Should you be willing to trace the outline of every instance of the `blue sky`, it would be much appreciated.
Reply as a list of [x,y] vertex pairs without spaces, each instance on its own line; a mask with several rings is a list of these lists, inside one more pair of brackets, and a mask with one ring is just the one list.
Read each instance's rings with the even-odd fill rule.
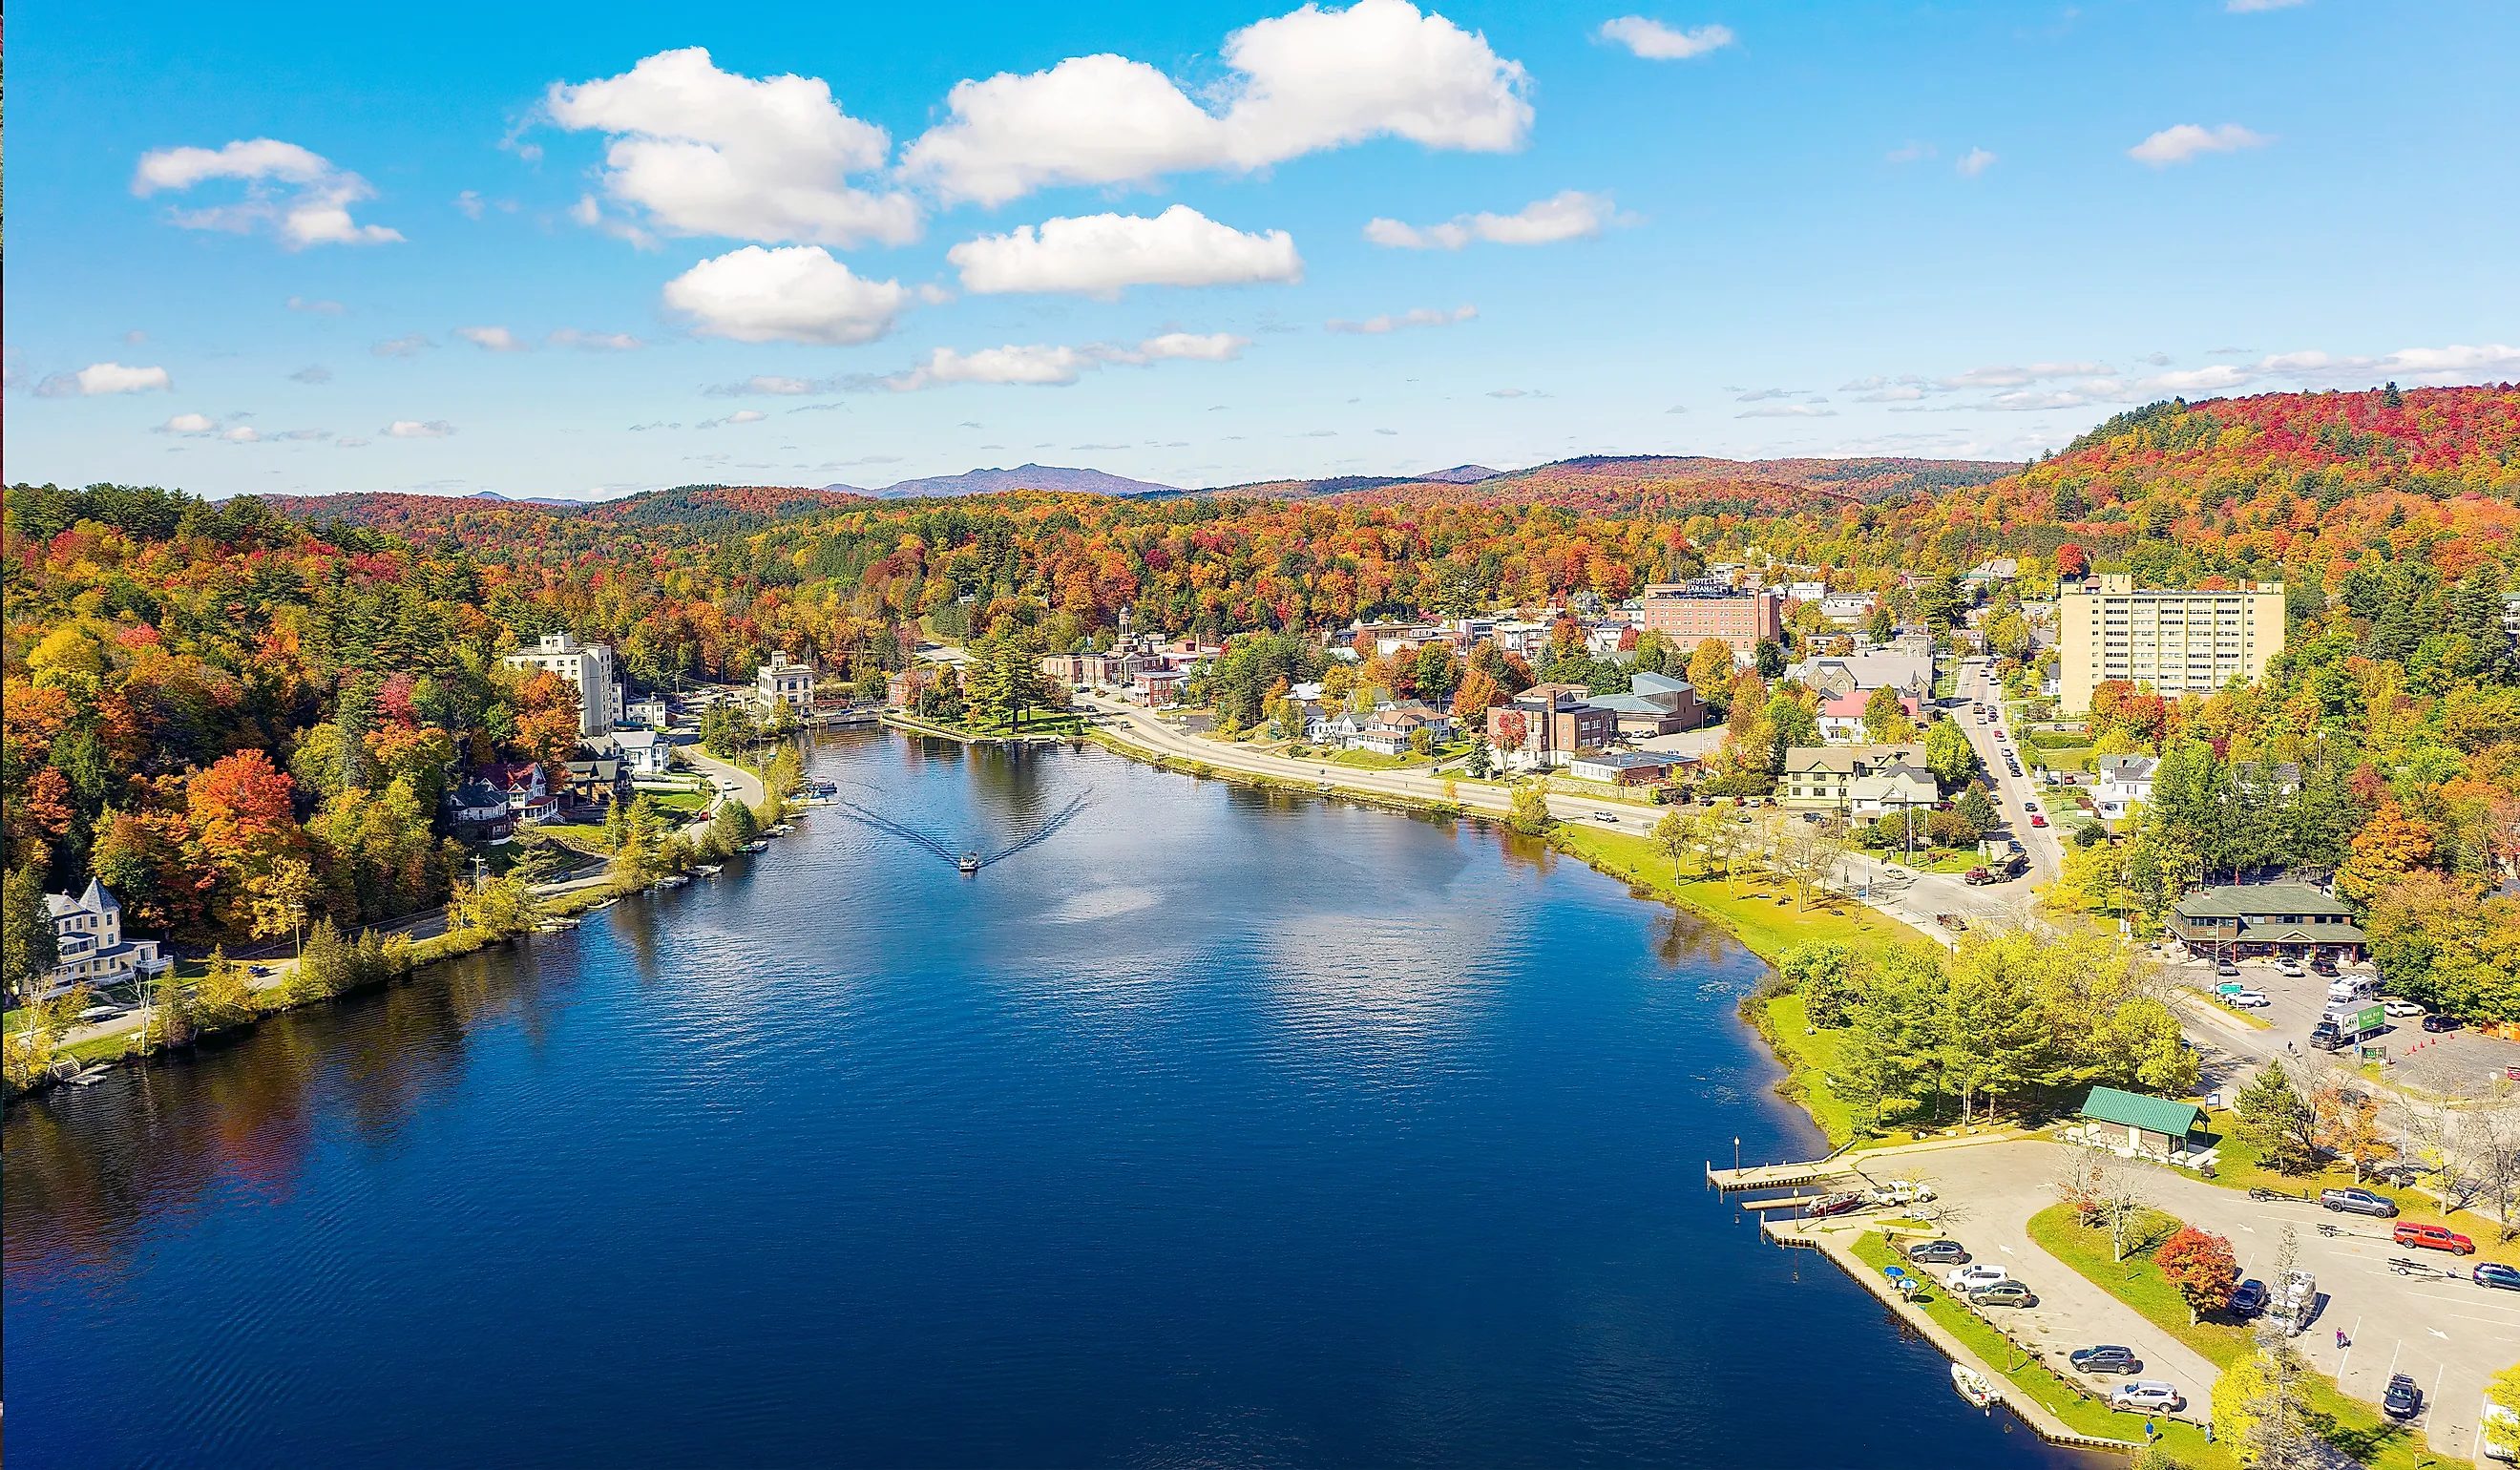
[[693,482],[864,485],[1034,460],[1187,485],[1621,453],[2023,456],[2150,397],[2306,387],[2520,379],[2520,157],[2508,131],[2520,11],[2489,1],[2391,6],[2335,0],[2022,5],[1465,4],[808,7],[777,12],[440,6],[428,15],[275,5],[224,23],[186,8],[52,3],[17,13],[10,63],[7,477],[172,484],[206,494],[389,489],[584,496]]

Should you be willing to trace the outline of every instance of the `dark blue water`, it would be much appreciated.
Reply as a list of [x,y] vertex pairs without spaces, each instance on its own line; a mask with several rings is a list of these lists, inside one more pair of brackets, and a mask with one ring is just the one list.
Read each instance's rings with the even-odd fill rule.
[[1565,1465],[1977,1466],[2064,1463],[2022,1430],[1964,1408],[1937,1358],[1820,1257],[1767,1247],[1702,1185],[1709,1156],[1795,1157],[1816,1144],[1809,1125],[1767,1093],[1776,1072],[1733,1012],[1760,967],[1726,940],[1593,872],[1502,834],[1161,774],[1096,752],[976,753],[880,735],[824,744],[815,766],[868,805],[960,849],[996,850],[1087,792],[1093,804],[1052,837],[969,878],[901,837],[821,811],[760,860],[675,894],[623,903],[573,932],[436,969],[403,989],[276,1020],[235,1045],[14,1108],[5,1129],[6,1445],[13,1468],[141,1464]]

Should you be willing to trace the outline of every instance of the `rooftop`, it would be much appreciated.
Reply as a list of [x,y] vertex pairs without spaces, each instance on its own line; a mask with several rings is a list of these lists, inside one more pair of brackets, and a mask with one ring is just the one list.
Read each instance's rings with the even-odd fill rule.
[[2201,1110],[2194,1105],[2097,1086],[2092,1088],[2080,1113],[2086,1118],[2132,1127],[2180,1138],[2194,1130],[2201,1118]]

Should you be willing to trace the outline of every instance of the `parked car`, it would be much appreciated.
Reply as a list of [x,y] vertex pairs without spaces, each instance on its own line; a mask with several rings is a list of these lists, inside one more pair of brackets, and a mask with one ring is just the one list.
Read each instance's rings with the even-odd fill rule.
[[2069,1361],[2076,1370],[2089,1374],[2111,1373],[2129,1375],[2140,1372],[2142,1364],[2130,1348],[2116,1345],[2098,1345],[2070,1353]]
[[2332,977],[2339,973],[2338,966],[2332,958],[2322,956],[2312,959],[2310,967],[2313,973],[2325,977]]
[[2176,1387],[2166,1382],[2139,1379],[2123,1383],[2111,1392],[2108,1400],[2112,1407],[2147,1412],[2174,1412],[2184,1406],[2184,1400]]
[[2002,1280],[1969,1290],[1965,1295],[1969,1305],[1982,1308],[1999,1306],[2024,1308],[2036,1308],[2039,1299],[2025,1284],[2016,1280]]
[[1910,1262],[1920,1265],[1964,1265],[1970,1260],[1969,1254],[1959,1242],[1948,1238],[1922,1242],[1909,1247],[1906,1253]]
[[1929,1183],[1912,1180],[1892,1180],[1868,1189],[1868,1196],[1874,1204],[1902,1206],[1930,1201],[1936,1198],[1936,1192]]
[[1596,810],[1593,814],[1594,819],[1602,823],[1615,824],[1618,821],[1617,815],[1607,810]]
[[2304,966],[2297,960],[2288,958],[2279,961],[2277,967],[2278,973],[2288,978],[2302,978],[2305,974]]
[[2229,960],[2226,959],[2216,962],[2216,976],[2223,978],[2237,978],[2240,973],[2237,965]]
[[2393,1218],[2399,1213],[2397,1205],[2385,1197],[2366,1189],[2356,1187],[2332,1187],[2320,1190],[2318,1203],[2331,1212],[2353,1213],[2377,1218]]
[[2399,998],[2391,997],[2383,1000],[2383,1008],[2386,1014],[2395,1017],[2412,1017],[2424,1014],[2423,1008],[2418,1004]]
[[2476,1247],[2471,1237],[2438,1225],[2402,1221],[2393,1228],[2393,1243],[2404,1246],[2413,1246],[2446,1251],[2462,1256],[2474,1254]]
[[1823,1196],[1812,1202],[1805,1210],[1806,1217],[1813,1219],[1822,1219],[1845,1214],[1861,1208],[1869,1202],[1866,1195],[1851,1191],[1840,1191]]
[[2008,1270],[2003,1267],[1988,1263],[1962,1266],[1945,1274],[1944,1283],[1946,1288],[1956,1292],[1966,1292],[2009,1278]]
[[2225,1310],[2235,1318],[2245,1319],[2254,1316],[2265,1310],[2271,1295],[2265,1281],[2248,1277],[2239,1282]]
[[2384,1393],[2381,1403],[2385,1414],[2395,1419],[2406,1420],[2413,1417],[2421,1410],[2422,1395],[2413,1378],[2407,1373],[2392,1374]]
[[2031,801],[2025,801],[2022,808],[2026,812],[2035,813],[2039,811],[2038,803]]
[[2033,815],[2030,820],[2030,824],[2034,827],[2044,828],[2049,824],[2048,819],[2043,815]]
[[2225,994],[2222,998],[2228,1005],[2244,1008],[2258,1008],[2270,1006],[2272,1001],[2262,992],[2251,989],[2241,989]]
[[2520,1269],[2495,1262],[2480,1262],[2471,1269],[2471,1280],[2480,1287],[2520,1291]]
[[2457,1018],[2439,1012],[2424,1015],[2420,1024],[2421,1030],[2427,1033],[2448,1033],[2459,1029],[2461,1023]]

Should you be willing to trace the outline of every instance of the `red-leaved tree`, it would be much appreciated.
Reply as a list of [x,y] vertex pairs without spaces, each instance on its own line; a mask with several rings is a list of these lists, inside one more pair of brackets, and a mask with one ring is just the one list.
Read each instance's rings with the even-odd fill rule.
[[2237,1266],[2228,1238],[2188,1225],[2174,1233],[2154,1254],[2155,1263],[2178,1289],[2190,1309],[2192,1326],[2200,1313],[2221,1310],[2229,1303],[2238,1282]]

